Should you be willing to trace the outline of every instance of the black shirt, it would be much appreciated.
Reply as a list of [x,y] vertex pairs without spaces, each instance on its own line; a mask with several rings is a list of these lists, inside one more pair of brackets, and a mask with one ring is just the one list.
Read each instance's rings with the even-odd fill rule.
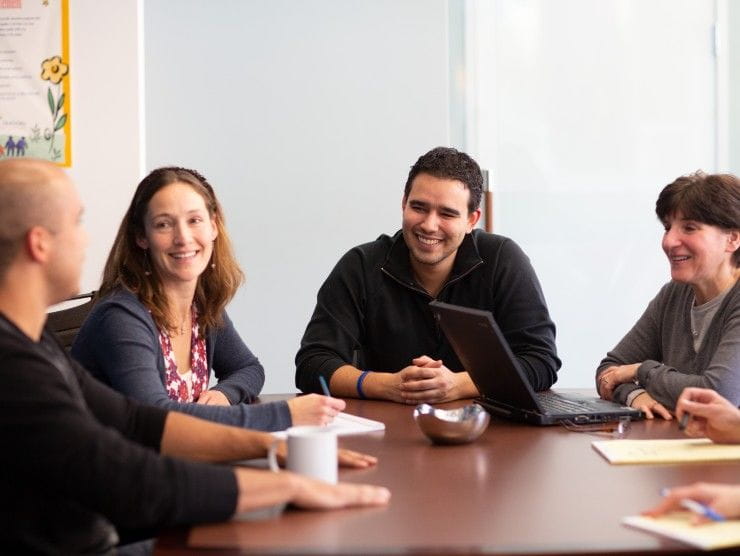
[[[342,257],[318,292],[316,307],[304,335],[296,359],[296,386],[305,392],[321,392],[318,376],[323,375],[328,382],[334,371],[345,364],[354,364],[363,370],[395,372],[411,364],[413,358],[423,355],[442,360],[451,371],[464,371],[461,363],[439,327],[428,304],[433,299],[414,279],[407,247],[399,230],[393,237],[382,235],[376,241],[355,247]],[[527,257],[514,241],[505,237],[476,230],[466,236],[458,249],[450,276],[437,296],[443,302],[491,311],[519,363],[535,390],[545,390],[555,382],[560,365],[555,346],[555,326],[550,317],[538,279]]]
[[47,329],[39,342],[34,342],[0,314],[0,434],[3,444],[0,454],[0,548],[11,553],[68,554],[105,553],[117,542],[116,528],[141,529],[169,524],[224,520],[234,514],[237,490],[235,477],[229,468],[181,461],[157,454],[167,412],[157,408],[142,406],[122,396],[96,380],[70,358]]

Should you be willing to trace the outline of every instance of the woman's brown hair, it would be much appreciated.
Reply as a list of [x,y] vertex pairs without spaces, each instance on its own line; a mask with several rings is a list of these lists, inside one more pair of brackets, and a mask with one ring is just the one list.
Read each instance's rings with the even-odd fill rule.
[[148,251],[138,245],[137,240],[145,237],[145,220],[149,202],[158,191],[173,183],[184,183],[190,186],[203,197],[207,209],[217,228],[218,234],[213,246],[212,262],[198,278],[194,299],[198,312],[198,324],[204,328],[221,326],[223,310],[244,280],[244,275],[235,259],[230,239],[226,231],[223,211],[210,184],[202,175],[193,170],[177,167],[163,167],[154,170],[139,183],[129,207],[123,219],[104,268],[102,282],[97,297],[102,297],[117,289],[124,288],[133,292],[150,311],[157,327],[173,332],[177,328],[156,270],[150,263]]
[[[663,188],[657,200],[655,211],[657,216],[663,223],[678,212],[685,218],[717,227],[726,231],[736,230],[740,229],[740,180],[733,174],[707,174],[699,170],[695,173],[679,177]],[[735,266],[740,268],[740,248],[733,253],[732,259]]]

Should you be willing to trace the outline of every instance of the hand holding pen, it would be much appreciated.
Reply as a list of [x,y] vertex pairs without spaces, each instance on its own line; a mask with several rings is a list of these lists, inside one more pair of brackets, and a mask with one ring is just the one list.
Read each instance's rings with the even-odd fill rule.
[[342,400],[337,398],[331,397],[327,384],[323,377],[319,377],[325,395],[311,394],[297,396],[288,401],[288,405],[291,415],[292,425],[327,425],[331,423],[336,415],[345,409],[346,403]]
[[680,418],[679,422],[678,423],[678,427],[680,431],[685,431],[689,422],[691,415],[688,411],[684,411]]
[[717,522],[720,521],[725,521],[724,516],[715,511],[707,505],[701,503],[689,498],[682,498],[680,502],[681,507],[690,511],[700,517],[704,517],[708,520]]
[[713,521],[721,521],[740,517],[740,486],[702,483],[696,483],[692,485],[665,489],[661,493],[664,497],[661,504],[642,513],[655,518],[674,511],[688,510],[695,514],[692,518],[691,523],[696,525]]
[[[715,442],[730,443],[740,443],[740,410],[732,403],[713,390],[691,387],[684,389],[676,404],[676,416],[679,422],[679,428],[685,431],[687,435],[697,437],[706,436]],[[740,485],[696,483],[661,491],[665,499],[655,507],[642,513],[649,516],[657,517],[673,511],[687,509],[695,514],[692,519],[693,524],[740,518]]]
[[327,383],[326,380],[323,375],[319,375],[319,377],[318,377],[322,390],[323,394],[328,397],[332,397]]
[[676,415],[679,421],[679,429],[683,424],[686,434],[693,437],[707,437],[717,443],[740,443],[740,411],[737,407],[713,390],[692,387],[684,389],[676,404]]
[[[684,489],[678,489],[673,495],[673,498],[678,500],[680,507],[690,511],[696,515],[698,519],[692,520],[696,523],[704,521],[724,521],[725,517],[721,514],[713,509],[708,505],[691,498],[685,497],[684,491],[692,487],[684,487]],[[672,493],[670,489],[665,488],[661,490],[661,496],[667,498],[672,496]],[[707,489],[707,487],[714,488],[709,485],[693,484],[695,490]],[[694,495],[698,495],[695,491]]]

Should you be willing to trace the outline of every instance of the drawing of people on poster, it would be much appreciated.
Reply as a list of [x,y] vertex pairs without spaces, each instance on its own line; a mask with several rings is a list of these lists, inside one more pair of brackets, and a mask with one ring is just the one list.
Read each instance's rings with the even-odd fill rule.
[[64,166],[71,166],[70,78],[68,22],[68,0],[0,0],[0,157],[32,157],[46,159]]

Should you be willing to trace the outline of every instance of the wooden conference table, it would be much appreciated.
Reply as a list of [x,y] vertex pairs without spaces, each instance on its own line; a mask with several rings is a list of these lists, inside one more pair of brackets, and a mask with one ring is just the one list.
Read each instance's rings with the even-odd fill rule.
[[[612,466],[591,448],[592,440],[609,438],[592,433],[571,432],[561,427],[535,427],[493,419],[487,431],[475,443],[455,446],[433,446],[419,431],[412,417],[413,407],[388,402],[348,400],[346,412],[385,422],[386,432],[340,438],[340,446],[379,456],[378,467],[367,470],[340,470],[340,480],[388,486],[393,494],[388,507],[320,512],[288,510],[277,518],[207,525],[168,531],[158,540],[155,555],[189,555],[208,548],[208,555],[257,554],[558,554],[637,554],[648,552],[668,554],[692,552],[689,546],[620,525],[621,518],[657,504],[660,488],[703,480],[735,483],[740,481],[740,463],[674,465]],[[633,422],[628,438],[662,438],[681,437],[675,421]]]

